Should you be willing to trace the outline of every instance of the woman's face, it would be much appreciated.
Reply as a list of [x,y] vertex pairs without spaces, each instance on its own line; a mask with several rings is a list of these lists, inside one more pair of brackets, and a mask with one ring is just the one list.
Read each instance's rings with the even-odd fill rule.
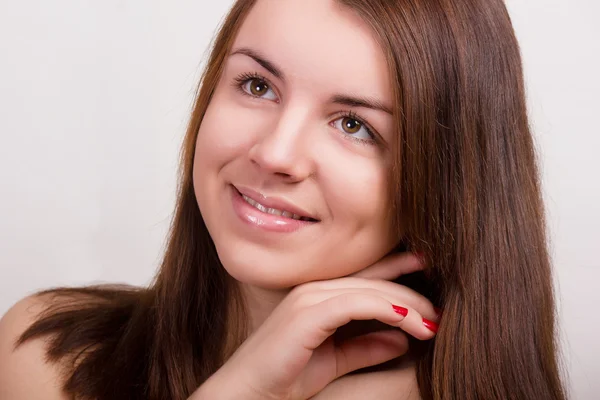
[[[368,26],[348,9],[331,0],[259,0],[245,20],[226,60],[223,73],[201,125],[198,135],[193,174],[195,193],[201,212],[224,267],[236,280],[266,288],[285,288],[309,281],[345,276],[368,266],[389,252],[397,242],[388,218],[388,173],[391,162],[391,145],[393,130],[391,85],[384,55]],[[294,219],[294,214],[312,218],[308,221]],[[250,196],[250,205],[239,192]]]

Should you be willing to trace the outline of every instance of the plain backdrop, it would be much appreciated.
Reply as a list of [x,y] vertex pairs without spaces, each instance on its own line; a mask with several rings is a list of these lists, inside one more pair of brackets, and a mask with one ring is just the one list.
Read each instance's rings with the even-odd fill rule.
[[[199,74],[211,39],[232,0],[102,0],[0,0],[0,316],[17,300],[38,289],[59,285],[74,285],[103,282],[119,282],[142,285],[149,282],[160,260],[174,203],[177,159]],[[559,306],[561,338],[573,399],[600,399],[600,346],[598,342],[600,290],[600,263],[595,252],[600,244],[600,177],[600,99],[600,3],[595,0],[510,0],[506,1],[521,45],[528,90],[528,104],[542,163],[544,193],[547,204]]]

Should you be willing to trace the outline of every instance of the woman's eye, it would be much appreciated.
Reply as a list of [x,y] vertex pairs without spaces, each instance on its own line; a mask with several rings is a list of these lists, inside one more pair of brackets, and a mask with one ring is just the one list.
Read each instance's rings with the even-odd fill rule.
[[[245,92],[255,97],[264,98],[270,100],[276,100],[276,96],[272,89],[269,86],[267,82],[258,78],[252,78],[247,80],[241,85]],[[270,91],[271,95],[266,95]]]
[[358,120],[347,116],[345,116],[334,121],[334,127],[344,132],[349,134],[358,139],[368,141],[373,141],[374,136],[369,129],[365,126]]

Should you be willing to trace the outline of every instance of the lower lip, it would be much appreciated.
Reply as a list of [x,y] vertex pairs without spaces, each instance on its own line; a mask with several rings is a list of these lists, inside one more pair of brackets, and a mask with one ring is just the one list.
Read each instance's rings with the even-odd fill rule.
[[233,208],[238,217],[244,222],[249,225],[266,231],[287,233],[296,231],[302,228],[313,225],[317,222],[297,220],[294,219],[262,212],[245,201],[242,196],[235,187],[229,185],[232,201]]

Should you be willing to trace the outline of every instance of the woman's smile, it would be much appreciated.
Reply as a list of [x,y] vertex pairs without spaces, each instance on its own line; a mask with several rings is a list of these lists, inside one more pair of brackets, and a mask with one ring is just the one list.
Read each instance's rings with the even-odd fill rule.
[[233,185],[229,185],[228,189],[234,213],[247,225],[266,231],[285,233],[290,233],[315,224],[319,221],[311,217],[308,212],[302,210],[280,198],[263,196],[249,188],[241,187],[239,189]]

